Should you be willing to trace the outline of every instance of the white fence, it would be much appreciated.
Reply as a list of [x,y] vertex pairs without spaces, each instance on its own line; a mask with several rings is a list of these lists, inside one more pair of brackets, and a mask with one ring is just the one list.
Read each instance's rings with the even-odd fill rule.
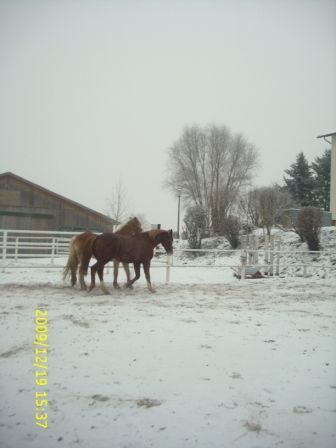
[[[34,258],[41,259],[46,258],[50,260],[50,265],[54,265],[57,258],[66,256],[68,253],[70,239],[80,232],[63,232],[41,231],[11,230],[0,230],[1,268],[10,267],[16,267],[12,263],[12,261],[18,261],[18,259],[30,259]],[[29,261],[25,267],[36,267],[36,263],[32,266]]]
[[[251,235],[242,238],[242,248],[238,250],[226,249],[174,249],[174,257],[166,256],[163,251],[157,251],[152,263],[152,267],[162,267],[166,269],[166,281],[169,282],[171,269],[178,268],[194,267],[203,268],[230,268],[237,277],[243,279],[258,276],[258,272],[265,276],[281,275],[289,266],[298,272],[300,269],[301,275],[306,276],[320,266],[313,263],[311,258],[318,256],[330,257],[334,256],[335,263],[323,264],[323,270],[336,270],[336,264],[335,253],[323,251],[318,252],[302,251],[281,251],[281,242],[275,238],[265,238],[264,245],[260,249],[260,242],[258,237]],[[47,267],[64,268],[64,259],[68,254],[70,238],[81,232],[58,232],[11,230],[0,230],[0,249],[1,253],[0,266],[3,272],[7,269],[16,268],[43,268]],[[197,264],[187,261],[181,262],[182,253],[194,253],[211,254],[215,257],[221,254],[221,264],[199,264],[199,258]],[[235,263],[229,256],[227,264],[222,262],[227,254],[235,254]],[[289,263],[288,256],[292,257],[293,262]]]

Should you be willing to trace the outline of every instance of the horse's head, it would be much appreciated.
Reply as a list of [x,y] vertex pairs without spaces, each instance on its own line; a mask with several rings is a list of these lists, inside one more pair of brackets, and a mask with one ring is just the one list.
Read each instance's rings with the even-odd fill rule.
[[154,241],[155,245],[161,244],[164,248],[168,255],[171,255],[173,252],[173,234],[172,230],[153,230],[148,232],[150,237]]
[[129,221],[120,227],[117,231],[117,233],[125,235],[129,235],[133,236],[137,234],[142,232],[142,229],[141,224],[137,217],[132,217],[134,218],[129,219]]
[[128,224],[133,233],[133,235],[137,234],[142,232],[142,227],[140,222],[137,217],[133,217],[129,222]]

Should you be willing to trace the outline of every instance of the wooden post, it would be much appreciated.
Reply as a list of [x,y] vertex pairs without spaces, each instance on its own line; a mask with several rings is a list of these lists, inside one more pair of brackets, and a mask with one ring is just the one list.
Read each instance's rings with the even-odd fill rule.
[[265,274],[269,275],[269,270],[267,273],[266,271],[269,267],[269,236],[267,235],[265,235],[264,248],[264,264]]
[[16,263],[18,260],[18,253],[19,241],[19,237],[16,237],[15,240],[15,256],[14,258]]
[[247,253],[246,249],[243,249],[241,255],[241,261],[240,276],[241,280],[243,280],[245,279],[246,271]]
[[280,258],[281,242],[280,238],[278,238],[276,244],[276,252],[277,250],[276,257],[276,262],[275,260],[276,268],[276,275],[279,276],[280,274]]
[[303,259],[304,261],[303,272],[303,276],[306,277],[307,275],[307,254],[305,251]]
[[5,272],[5,264],[7,253],[7,235],[8,237],[7,231],[4,231],[3,234],[2,255],[2,257],[3,267],[2,272]]
[[255,265],[258,265],[259,255],[258,249],[259,243],[259,239],[258,235],[254,235],[254,251],[255,249],[253,260]]
[[170,271],[172,263],[172,255],[167,255],[166,270],[166,283],[167,285],[170,281]]
[[248,259],[247,261],[249,265],[252,265],[253,263],[254,252],[252,251],[254,247],[254,237],[251,233],[248,238]]
[[274,274],[274,236],[271,236],[270,239],[270,255],[269,260],[270,264],[269,271],[271,276],[275,275]]
[[52,243],[51,258],[51,264],[54,264],[55,250],[55,245],[56,241],[54,236],[52,239]]

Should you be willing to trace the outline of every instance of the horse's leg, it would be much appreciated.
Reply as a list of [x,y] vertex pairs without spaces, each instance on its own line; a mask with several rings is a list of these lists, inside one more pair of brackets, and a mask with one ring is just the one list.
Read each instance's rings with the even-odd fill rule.
[[84,276],[86,275],[82,266],[82,262],[80,260],[79,269],[79,281],[81,290],[87,290],[87,286],[85,282]]
[[75,286],[75,285],[77,281],[77,265],[75,266],[71,266],[71,285],[74,286]]
[[84,272],[83,268],[82,270],[82,265],[81,260],[79,266],[80,266],[79,271],[79,281],[81,290],[87,290],[87,286],[85,282],[84,275],[87,275]]
[[71,274],[71,285],[74,287],[77,282],[77,272],[78,264],[79,262],[77,253],[75,248],[73,248],[72,261],[70,268]]
[[133,279],[128,282],[127,281],[126,287],[132,287],[133,283],[140,278],[140,262],[135,262],[134,265],[135,277]]
[[84,277],[87,273],[87,271],[85,271],[84,267],[81,260],[79,267],[79,274],[78,272],[79,277],[79,281],[81,290],[87,290],[87,286],[85,282]]
[[126,286],[129,285],[128,287],[131,289],[134,287],[130,284],[130,273],[129,264],[127,263],[123,263],[123,267],[125,271],[127,279]]
[[92,266],[91,267],[91,283],[89,289],[90,292],[95,286],[95,275],[98,269],[98,262],[97,262]]
[[105,284],[104,283],[103,275],[104,269],[104,264],[100,264],[98,269],[97,270],[100,281],[100,286],[104,294],[109,294],[109,292]]
[[114,274],[114,279],[113,284],[114,288],[119,289],[120,289],[120,287],[117,281],[118,275],[119,263],[120,265],[119,261],[115,260],[113,260]]
[[79,279],[81,290],[87,290],[87,286],[85,282],[84,275],[85,274],[81,271],[79,271]]
[[147,286],[149,290],[149,291],[154,292],[156,292],[155,291],[151,284],[150,273],[150,260],[147,260],[143,262],[143,267],[145,275],[147,282]]

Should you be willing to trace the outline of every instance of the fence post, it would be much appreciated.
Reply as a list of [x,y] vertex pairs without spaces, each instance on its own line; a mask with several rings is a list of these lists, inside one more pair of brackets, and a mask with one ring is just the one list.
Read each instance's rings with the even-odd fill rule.
[[3,238],[2,253],[2,257],[3,267],[2,272],[5,272],[5,264],[7,252],[7,231],[4,231],[3,234]]
[[52,239],[52,243],[51,258],[51,264],[54,264],[55,250],[55,245],[56,241],[54,240],[56,240],[54,236]]
[[276,268],[276,275],[279,276],[280,274],[280,256],[281,242],[280,238],[278,238],[276,244],[276,249],[277,253],[276,254],[276,262],[275,260]]
[[167,255],[166,272],[166,283],[167,285],[170,281],[170,272],[172,261],[172,255]]
[[307,275],[307,254],[306,252],[304,253],[303,262],[304,263],[303,270],[303,276],[306,277]]
[[247,245],[247,236],[245,235],[244,234],[241,238],[241,249],[243,249],[241,250],[246,249]]
[[259,257],[258,247],[259,245],[259,237],[258,235],[254,235],[254,248],[255,252],[254,253],[253,260],[255,265],[258,265]]
[[269,271],[271,276],[275,275],[274,274],[274,236],[270,236],[270,258],[269,256],[270,267]]
[[[264,264],[265,274],[268,275],[269,275],[269,236],[267,235],[265,235],[264,248]],[[266,269],[267,267],[267,271],[266,273]]]
[[19,241],[19,237],[16,237],[15,242],[15,262],[19,261],[18,260],[18,253]]
[[241,261],[240,276],[241,280],[244,280],[245,278],[246,271],[247,253],[246,249],[242,249],[241,256]]
[[252,265],[254,260],[254,251],[253,253],[254,245],[254,235],[252,234],[251,233],[248,237],[248,259],[247,261],[249,265]]

